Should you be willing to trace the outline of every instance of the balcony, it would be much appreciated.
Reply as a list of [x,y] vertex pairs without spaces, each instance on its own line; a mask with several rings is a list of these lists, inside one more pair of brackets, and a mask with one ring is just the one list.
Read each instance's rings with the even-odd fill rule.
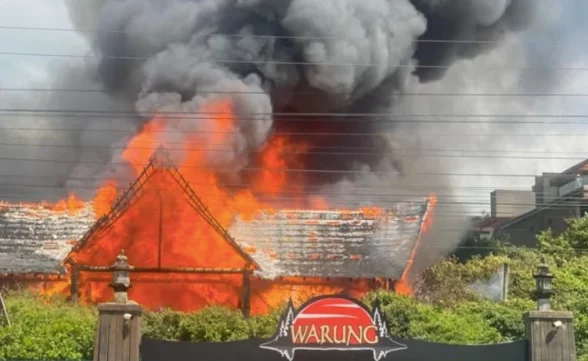
[[569,194],[582,188],[584,187],[582,186],[588,185],[588,175],[583,175],[578,177],[574,180],[560,187],[558,193],[559,197],[563,197]]

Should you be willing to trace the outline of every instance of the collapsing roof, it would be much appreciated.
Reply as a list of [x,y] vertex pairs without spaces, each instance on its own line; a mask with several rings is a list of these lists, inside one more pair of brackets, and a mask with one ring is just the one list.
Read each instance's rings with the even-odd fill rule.
[[[411,253],[419,237],[429,203],[426,199],[409,202],[400,202],[385,210],[318,211],[314,210],[284,210],[272,213],[261,213],[249,222],[238,218],[226,229],[218,223],[192,189],[162,151],[158,150],[135,182],[121,197],[113,207],[110,213],[96,221],[90,204],[73,216],[63,212],[44,210],[34,217],[23,217],[24,211],[15,206],[0,214],[0,273],[50,273],[63,272],[61,265],[69,252],[82,249],[90,239],[109,228],[141,193],[141,189],[152,173],[161,169],[169,172],[187,195],[186,201],[240,254],[255,266],[258,275],[264,278],[295,276],[321,277],[372,278],[381,277],[399,279],[407,265]],[[73,241],[79,240],[72,251]]]
[[65,272],[59,264],[69,251],[74,241],[79,240],[95,221],[92,205],[86,202],[84,208],[73,213],[66,211],[57,211],[38,205],[1,203],[0,208],[0,274],[31,274],[35,273],[50,274],[59,274]]
[[286,210],[271,214],[261,214],[252,221],[235,220],[228,232],[246,248],[261,267],[260,276],[270,278],[281,276],[331,277],[354,278],[388,278],[399,279],[407,265],[411,253],[418,239],[428,204],[426,201],[397,203],[389,209],[381,212],[357,211],[326,211]]

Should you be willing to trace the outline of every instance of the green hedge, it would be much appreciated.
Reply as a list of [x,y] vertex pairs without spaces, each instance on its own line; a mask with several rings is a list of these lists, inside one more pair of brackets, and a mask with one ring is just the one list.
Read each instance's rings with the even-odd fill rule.
[[[0,327],[0,360],[91,360],[97,317],[96,308],[72,305],[59,298],[48,300],[32,294],[19,293],[7,295],[6,301],[13,327]],[[382,292],[370,294],[364,301],[369,304],[376,298],[380,300],[382,310],[389,322],[390,333],[402,338],[425,339],[430,341],[467,344],[498,342],[521,338],[523,330],[521,318],[522,312],[533,304],[519,304],[465,303],[456,308],[448,309],[420,303],[413,299]],[[144,314],[143,333],[147,336],[160,339],[188,341],[227,341],[251,338],[265,338],[271,336],[276,329],[281,311],[277,310],[268,316],[245,318],[239,312],[220,307],[210,307],[195,313],[186,313],[168,310]]]
[[62,299],[56,297],[48,301],[31,294],[20,293],[15,295],[8,295],[5,300],[11,323],[11,327],[0,327],[0,360],[88,360],[92,358],[92,350],[97,317],[96,309],[70,305]]

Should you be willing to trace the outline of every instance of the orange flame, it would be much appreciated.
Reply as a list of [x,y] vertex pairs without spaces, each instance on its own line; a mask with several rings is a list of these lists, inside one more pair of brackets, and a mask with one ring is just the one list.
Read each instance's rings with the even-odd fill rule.
[[[228,270],[250,270],[254,267],[246,255],[240,254],[194,207],[194,195],[186,194],[187,187],[174,172],[155,164],[147,181],[139,182],[142,188],[128,208],[117,216],[115,221],[101,232],[88,239],[86,245],[70,256],[76,263],[89,266],[111,266],[121,249],[125,250],[131,265],[153,271],[132,274],[131,298],[150,309],[166,307],[187,311],[196,310],[210,304],[218,304],[239,307],[245,291],[243,273],[232,273]],[[309,147],[282,136],[274,136],[262,147],[258,161],[261,170],[252,181],[252,188],[233,191],[224,188],[210,163],[213,156],[205,151],[213,146],[226,145],[232,142],[231,136],[237,125],[231,100],[223,99],[206,103],[204,113],[217,114],[206,122],[211,135],[204,138],[200,135],[186,135],[181,140],[184,151],[180,161],[174,160],[182,176],[206,206],[206,213],[211,214],[225,229],[238,217],[246,221],[252,219],[260,212],[275,212],[274,207],[256,197],[256,192],[277,196],[283,193],[289,184],[305,184],[302,173],[288,173],[286,168],[303,166],[301,154]],[[383,286],[385,280],[360,280],[287,277],[275,280],[252,278],[250,284],[251,314],[264,314],[277,307],[290,297],[297,304],[315,295],[344,292],[357,298],[369,291]],[[167,120],[157,115],[129,143],[122,155],[138,177],[159,145],[166,145],[163,135]],[[112,274],[81,272],[79,280],[80,299],[85,302],[106,302],[112,298],[112,292],[108,287]],[[93,204],[95,215],[99,218],[109,213],[119,195],[114,180],[108,180],[97,192]],[[224,269],[225,273],[161,273],[153,270],[161,267],[169,269]],[[44,294],[59,293],[69,294],[70,286],[67,281],[56,281],[54,285],[45,288]],[[304,206],[316,209],[329,209],[328,201],[320,197],[311,197]],[[374,207],[361,209],[366,219],[382,216],[383,209]],[[245,253],[262,252],[271,260],[279,256],[271,249],[259,250],[245,246]],[[422,230],[430,228],[432,211],[436,199],[432,196]],[[76,208],[76,199],[71,197],[64,203],[59,203],[59,207]],[[419,245],[418,241],[403,277],[405,282]],[[361,261],[360,255],[348,255],[352,260]],[[188,146],[193,144],[206,146],[196,149]],[[398,286],[397,291],[404,292],[403,286]],[[321,256],[310,253],[309,258]]]
[[[297,181],[289,178],[285,170],[291,165],[300,166],[299,159],[299,155],[308,149],[307,144],[297,144],[291,143],[285,136],[275,136],[270,139],[266,148],[261,154],[262,171],[253,189],[260,190],[275,196],[283,191],[287,181]],[[298,179],[297,185],[302,179]]]
[[430,195],[427,210],[425,213],[421,229],[420,234],[414,247],[402,276],[395,286],[396,293],[403,295],[413,295],[414,293],[410,278],[412,275],[411,271],[416,257],[421,246],[421,241],[422,235],[430,230],[433,224],[433,215],[437,202],[437,197],[434,195]]
[[[178,183],[178,177],[158,166],[147,181],[143,183],[140,194],[131,206],[104,232],[89,240],[73,257],[79,264],[98,266],[110,266],[122,248],[126,251],[131,265],[138,268],[189,268],[240,269],[251,268],[248,260],[241,255],[192,207],[184,186]],[[256,197],[255,191],[276,195],[281,194],[289,183],[305,183],[300,174],[286,173],[287,167],[301,167],[301,155],[308,147],[304,144],[294,143],[285,137],[275,136],[270,139],[261,151],[259,162],[262,170],[252,182],[253,188],[231,192],[221,185],[215,172],[206,162],[210,160],[205,147],[195,149],[184,145],[186,152],[177,166],[183,177],[187,180],[206,206],[209,213],[226,229],[236,217],[249,221],[261,211],[270,212],[276,211],[271,206]],[[170,307],[183,310],[195,310],[212,303],[238,307],[243,293],[243,274],[183,274],[154,273],[133,273],[133,282],[136,286],[130,290],[130,297],[149,308]],[[264,280],[256,278],[251,280],[251,314],[265,313],[278,306],[289,297],[298,300],[323,293],[354,292],[367,292],[372,286],[366,281],[307,279],[293,277],[280,280]],[[140,174],[161,142],[159,138],[165,127],[164,118],[155,117],[129,143],[122,157],[131,164],[136,174]],[[187,144],[223,145],[231,142],[231,132],[236,125],[230,100],[221,100],[206,104],[206,113],[215,114],[209,126],[215,135],[204,139],[187,136],[183,139]],[[111,299],[111,292],[107,287],[111,274],[83,273],[79,276],[82,299],[91,302],[102,302]],[[94,207],[97,218],[108,213],[117,195],[115,183],[109,180],[97,192]],[[323,208],[329,207],[324,199],[314,198],[315,206]],[[255,252],[251,246],[244,251]]]

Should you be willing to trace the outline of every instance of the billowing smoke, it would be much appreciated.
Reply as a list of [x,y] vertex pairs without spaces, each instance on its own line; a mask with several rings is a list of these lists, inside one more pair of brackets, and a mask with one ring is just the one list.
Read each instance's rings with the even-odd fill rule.
[[[381,204],[436,192],[441,196],[436,226],[446,232],[432,232],[438,245],[455,244],[464,228],[464,205],[448,206],[448,216],[444,221],[441,203],[454,201],[452,173],[462,166],[425,157],[426,150],[439,145],[455,144],[455,139],[425,137],[426,130],[469,129],[465,126],[409,122],[414,114],[459,114],[459,109],[471,110],[482,103],[463,99],[407,97],[403,94],[421,90],[452,91],[484,89],[497,94],[505,88],[515,91],[525,86],[524,79],[536,79],[520,70],[483,70],[484,65],[466,63],[472,59],[488,58],[491,66],[528,61],[523,45],[512,42],[506,47],[500,47],[511,35],[532,25],[539,7],[536,0],[98,0],[67,0],[72,21],[79,30],[98,29],[84,33],[91,45],[95,63],[85,64],[87,75],[79,77],[104,89],[104,96],[88,108],[115,111],[111,117],[92,120],[90,127],[128,129],[126,133],[81,140],[94,132],[83,132],[73,135],[80,149],[61,182],[73,187],[81,180],[104,177],[121,170],[111,164],[120,162],[120,145],[156,114],[168,114],[162,143],[182,144],[183,134],[201,133],[201,144],[209,145],[210,120],[205,106],[212,100],[230,98],[238,120],[230,144],[222,145],[224,153],[212,152],[208,158],[213,165],[232,168],[246,184],[249,174],[243,168],[256,166],[256,152],[274,132],[288,133],[293,142],[305,142],[311,146],[304,158],[306,168],[321,171],[305,173],[307,180],[336,205]],[[511,108],[526,111],[537,105],[518,101],[488,106],[489,113]],[[461,139],[459,144],[472,149],[490,140]],[[58,109],[65,99],[49,102]],[[133,114],[123,116],[118,112],[132,108]],[[86,144],[101,144],[101,153]],[[496,79],[509,79],[495,87]]]
[[[109,93],[133,101],[137,112],[145,120],[157,113],[171,112],[166,134],[177,143],[179,134],[205,132],[210,125],[201,107],[214,98],[231,97],[239,122],[233,144],[226,147],[235,154],[221,159],[243,166],[256,161],[250,155],[275,131],[293,133],[293,141],[311,142],[310,155],[306,160],[308,169],[322,169],[320,173],[307,173],[314,184],[330,184],[345,178],[359,167],[369,170],[388,165],[386,173],[403,175],[403,157],[395,152],[391,143],[382,133],[394,129],[395,121],[389,117],[413,72],[422,83],[439,79],[453,62],[461,58],[472,58],[488,50],[511,31],[525,27],[533,16],[533,1],[523,0],[480,1],[444,0],[354,0],[319,2],[312,0],[283,0],[159,1],[128,0],[124,1],[105,1],[99,6],[77,1],[70,1],[73,22],[82,28],[94,25],[99,31],[91,38],[99,65],[98,70],[100,81]],[[333,151],[348,149],[347,154],[333,156]]]

